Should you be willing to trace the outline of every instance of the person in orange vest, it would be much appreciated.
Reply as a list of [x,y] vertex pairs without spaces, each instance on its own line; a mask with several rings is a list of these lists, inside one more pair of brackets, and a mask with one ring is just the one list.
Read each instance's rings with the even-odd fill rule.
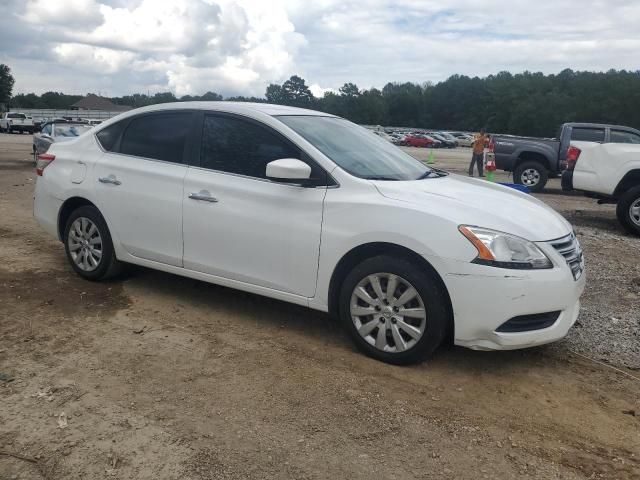
[[472,157],[468,172],[469,176],[472,177],[473,173],[474,165],[478,165],[477,166],[479,177],[484,177],[483,170],[484,154],[485,146],[488,141],[488,137],[484,128],[482,128],[479,135],[477,135],[473,145],[472,153]]

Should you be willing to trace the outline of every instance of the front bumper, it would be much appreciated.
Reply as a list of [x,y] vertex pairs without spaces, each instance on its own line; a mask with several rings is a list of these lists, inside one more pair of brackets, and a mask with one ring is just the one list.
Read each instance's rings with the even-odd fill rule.
[[[565,259],[550,248],[544,250],[554,263],[554,268],[543,270],[510,270],[433,257],[425,257],[440,273],[451,298],[454,320],[454,344],[478,350],[505,350],[531,347],[553,342],[563,338],[576,321],[579,313],[579,298],[585,287],[585,274],[576,281]],[[556,321],[549,327],[521,332],[497,332],[498,327],[514,317],[560,311]]]

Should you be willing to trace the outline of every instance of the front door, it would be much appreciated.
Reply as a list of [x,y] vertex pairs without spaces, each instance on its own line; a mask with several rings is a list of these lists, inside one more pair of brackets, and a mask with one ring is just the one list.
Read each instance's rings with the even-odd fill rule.
[[302,152],[278,133],[260,124],[233,116],[208,114],[204,116],[199,166],[190,168],[185,178],[184,199],[184,267],[190,269],[301,296],[312,297],[315,293],[322,220],[323,203],[327,185],[308,188],[271,181],[265,178],[266,163],[281,158],[301,158],[312,166],[312,176],[318,176],[320,168],[308,159],[303,158]]

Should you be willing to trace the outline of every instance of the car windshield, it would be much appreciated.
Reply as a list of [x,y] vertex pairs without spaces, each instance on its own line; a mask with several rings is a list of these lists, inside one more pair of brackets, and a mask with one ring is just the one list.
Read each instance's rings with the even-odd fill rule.
[[320,116],[277,116],[276,118],[292,129],[324,154],[340,167],[352,175],[362,178],[374,180],[415,180],[429,177],[433,170],[404,152],[386,140],[366,129],[341,118]]
[[54,126],[54,136],[59,137],[76,137],[87,131],[93,127],[86,125],[71,125],[59,124]]

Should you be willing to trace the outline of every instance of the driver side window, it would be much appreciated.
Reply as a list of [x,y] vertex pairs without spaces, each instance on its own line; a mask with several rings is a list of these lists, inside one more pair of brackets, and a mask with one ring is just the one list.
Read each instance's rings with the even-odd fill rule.
[[200,157],[200,166],[208,169],[248,176],[262,179],[266,178],[266,165],[271,161],[284,158],[291,158],[302,159],[301,151],[276,133],[255,123],[232,117],[219,115],[205,115],[204,119]]

